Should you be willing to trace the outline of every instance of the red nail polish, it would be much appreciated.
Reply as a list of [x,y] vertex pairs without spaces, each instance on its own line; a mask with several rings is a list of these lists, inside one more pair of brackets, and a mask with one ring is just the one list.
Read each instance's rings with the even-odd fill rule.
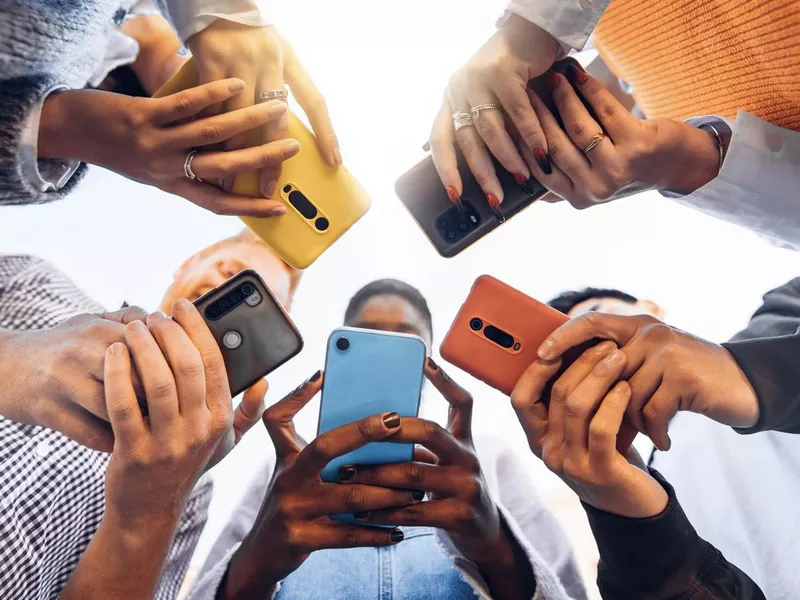
[[513,173],[514,180],[515,180],[518,185],[523,185],[527,183],[528,179],[528,178],[518,173]]
[[585,84],[588,80],[588,76],[584,70],[578,66],[571,62],[567,66],[566,73],[571,82],[575,85],[581,85]]
[[460,196],[458,192],[454,186],[446,186],[445,189],[447,194],[450,201],[454,204],[464,213],[464,208]]
[[552,166],[549,159],[547,155],[541,147],[538,147],[533,150],[533,155],[539,166],[546,175],[550,175],[552,172]]
[[498,221],[502,223],[506,218],[501,214],[500,209],[500,201],[492,192],[487,195],[487,201],[489,205],[496,217]]
[[552,70],[548,70],[545,74],[545,84],[548,89],[552,90],[556,88],[560,81],[560,77],[558,73],[557,73]]

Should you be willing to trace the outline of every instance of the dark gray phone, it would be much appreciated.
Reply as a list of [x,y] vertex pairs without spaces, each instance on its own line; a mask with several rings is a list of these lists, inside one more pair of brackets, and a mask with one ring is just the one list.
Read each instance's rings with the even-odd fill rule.
[[231,394],[235,396],[300,353],[304,344],[301,334],[284,309],[260,276],[254,270],[244,270],[193,302],[206,322],[221,350],[227,371]]

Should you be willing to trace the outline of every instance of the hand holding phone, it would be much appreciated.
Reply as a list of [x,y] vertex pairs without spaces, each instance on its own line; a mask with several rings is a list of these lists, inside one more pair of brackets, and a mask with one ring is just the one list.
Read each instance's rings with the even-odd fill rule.
[[[569,320],[567,316],[488,275],[483,275],[476,280],[468,296],[441,344],[440,353],[444,359],[505,394],[510,396],[522,375],[531,364],[540,361],[537,352],[542,342],[561,325]],[[559,375],[593,343],[589,343],[573,349],[564,357],[561,370],[553,375]],[[620,435],[620,449],[627,450],[636,435],[636,430],[626,423]],[[542,398],[545,403],[549,402],[553,377],[543,389]]]

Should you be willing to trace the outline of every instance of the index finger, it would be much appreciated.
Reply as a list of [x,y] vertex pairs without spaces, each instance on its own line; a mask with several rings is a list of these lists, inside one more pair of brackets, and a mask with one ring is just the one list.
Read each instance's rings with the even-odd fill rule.
[[271,406],[263,413],[262,420],[273,443],[279,460],[296,454],[300,452],[302,445],[296,431],[293,420],[296,415],[311,401],[321,389],[323,381],[322,371],[318,370],[316,373],[275,404]]
[[160,98],[156,98],[152,100],[154,108],[153,117],[156,123],[162,125],[182,120],[195,115],[207,107],[223,102],[241,93],[246,87],[244,80],[236,78],[230,78],[201,85]]
[[628,343],[637,331],[640,323],[637,316],[620,316],[591,312],[569,320],[550,335],[541,345],[538,350],[538,355],[541,360],[551,361],[560,357],[569,349],[594,339],[605,339],[614,341],[620,348]]
[[471,428],[471,423],[473,408],[473,399],[472,395],[450,378],[432,359],[428,357],[424,370],[426,377],[441,394],[450,405],[448,417],[448,428],[454,437],[472,443]]
[[548,151],[547,140],[527,92],[526,83],[514,78],[508,78],[501,81],[492,90],[502,105],[507,115],[517,130],[522,140],[534,156],[547,162]]
[[289,50],[285,66],[285,75],[286,81],[298,103],[305,113],[314,132],[318,146],[325,160],[332,166],[340,166],[342,162],[338,139],[333,127],[325,100],[302,65],[292,51]]
[[531,449],[537,457],[541,458],[544,440],[548,429],[548,410],[543,400],[543,396],[546,386],[558,372],[561,366],[561,360],[548,363],[540,360],[531,364],[522,375],[511,394],[511,404],[524,431]]
[[336,457],[341,456],[364,446],[369,443],[385,440],[401,428],[401,420],[399,414],[390,412],[365,418],[334,429],[320,435],[305,447],[298,456],[294,465],[294,475],[300,479],[306,479],[319,476],[323,468]]
[[111,424],[115,438],[125,445],[129,445],[133,440],[147,432],[137,398],[131,382],[132,365],[128,348],[122,343],[117,342],[108,348],[106,352],[104,367],[104,378],[105,398]]

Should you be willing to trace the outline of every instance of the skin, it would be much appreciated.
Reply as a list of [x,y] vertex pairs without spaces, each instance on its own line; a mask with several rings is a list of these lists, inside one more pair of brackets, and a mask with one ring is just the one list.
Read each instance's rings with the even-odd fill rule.
[[432,333],[424,318],[414,306],[405,298],[391,294],[382,294],[370,298],[362,307],[356,316],[345,325],[356,327],[400,333],[404,333],[417,335],[423,339],[429,348],[432,343]]
[[622,315],[629,315],[646,314],[663,320],[665,313],[663,309],[655,303],[649,300],[638,300],[634,304],[617,298],[609,297],[599,297],[597,298],[591,298],[577,304],[569,311],[568,316],[573,317],[577,317],[590,312],[597,312],[605,314]]

